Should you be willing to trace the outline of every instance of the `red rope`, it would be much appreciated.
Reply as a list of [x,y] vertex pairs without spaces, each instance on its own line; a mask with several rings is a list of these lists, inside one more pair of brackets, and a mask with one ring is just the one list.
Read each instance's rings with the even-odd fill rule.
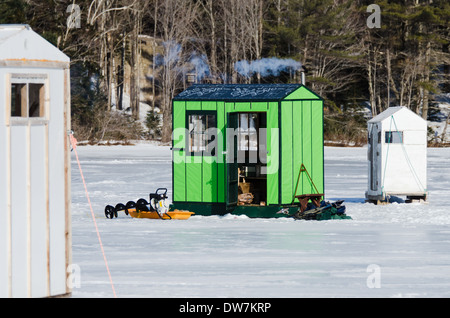
[[80,173],[83,183],[85,191],[86,196],[90,207],[91,214],[95,227],[97,235],[100,245],[104,260],[108,274],[111,285],[115,299],[117,297],[109,268],[105,252],[103,246],[100,234],[95,217],[90,199],[85,180],[81,167],[81,166],[76,148],[77,141],[74,137],[72,133],[69,135],[73,151],[74,151],[78,165]]

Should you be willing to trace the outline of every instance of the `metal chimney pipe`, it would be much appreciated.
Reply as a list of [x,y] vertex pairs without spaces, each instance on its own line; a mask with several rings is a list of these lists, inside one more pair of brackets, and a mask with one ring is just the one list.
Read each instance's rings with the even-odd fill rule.
[[303,64],[300,70],[301,76],[301,83],[302,85],[306,85],[306,73],[308,73],[308,70],[307,69]]

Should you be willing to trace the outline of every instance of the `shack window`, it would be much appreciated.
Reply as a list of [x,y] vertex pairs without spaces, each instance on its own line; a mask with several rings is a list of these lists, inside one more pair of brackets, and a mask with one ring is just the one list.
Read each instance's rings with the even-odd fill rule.
[[239,116],[239,132],[238,151],[258,151],[258,134],[257,130],[258,122],[258,113],[240,113]]
[[28,116],[31,117],[44,117],[44,85],[42,84],[28,84]]
[[391,144],[392,143],[403,143],[403,132],[395,131],[387,131],[389,132],[385,132],[385,143]]
[[215,144],[214,144],[216,132],[217,122],[215,114],[189,114],[188,117],[189,140],[188,148],[188,152],[193,153],[201,153],[205,155],[209,154],[213,156],[215,155]]
[[26,96],[26,90],[27,88],[25,84],[12,84],[11,87],[11,117],[26,117],[26,103],[27,105]]
[[13,119],[18,117],[25,118],[38,118],[45,117],[45,88],[43,83],[16,83],[12,82],[11,85],[11,110],[10,114]]

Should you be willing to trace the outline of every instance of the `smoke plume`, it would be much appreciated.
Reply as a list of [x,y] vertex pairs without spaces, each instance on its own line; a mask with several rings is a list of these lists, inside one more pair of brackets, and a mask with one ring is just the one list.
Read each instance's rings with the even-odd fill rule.
[[250,77],[258,73],[263,77],[270,76],[279,76],[281,72],[286,71],[296,71],[300,69],[302,65],[301,63],[292,59],[281,59],[273,57],[271,58],[265,58],[256,60],[249,62],[245,60],[239,61],[235,63],[235,70],[241,75],[246,77]]

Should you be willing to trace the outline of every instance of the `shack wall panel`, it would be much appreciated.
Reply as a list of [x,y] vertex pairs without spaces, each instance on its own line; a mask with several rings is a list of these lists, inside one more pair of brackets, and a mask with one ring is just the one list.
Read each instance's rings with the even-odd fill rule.
[[31,160],[30,181],[31,179],[31,235],[31,297],[43,297],[47,296],[48,286],[47,257],[47,242],[48,238],[47,217],[47,188],[46,147],[45,143],[46,137],[46,128],[44,124],[39,126],[31,126],[30,136],[31,146],[31,152],[30,156]]
[[312,101],[312,123],[313,121],[312,130],[312,143],[311,147],[312,151],[312,160],[313,164],[311,173],[313,181],[317,189],[320,193],[324,193],[324,159],[323,136],[323,101]]
[[268,204],[279,204],[279,139],[278,116],[278,103],[270,103],[268,112],[267,117],[267,142],[269,146],[268,152],[267,163],[267,200]]
[[403,132],[403,141],[405,145],[415,145],[422,146],[427,145],[427,135],[423,130],[421,131],[408,130]]
[[231,102],[226,102],[225,105],[225,112],[226,110],[225,117],[225,127],[227,127],[227,120],[226,113],[230,112],[234,112],[235,110],[235,104],[237,103]]
[[[302,155],[302,161],[306,168],[309,174],[311,175],[313,169],[311,141],[312,135],[311,101],[303,101],[302,104],[302,143],[301,141],[303,157]],[[315,193],[312,186],[310,181],[306,173],[302,173],[302,193],[297,194],[310,194]]]
[[186,145],[186,119],[185,102],[174,102],[173,112],[174,120],[174,140],[173,148],[177,150],[174,150],[173,155],[173,188],[174,186],[173,200],[177,202],[181,202],[186,201],[186,189],[185,185],[186,171],[186,150],[178,150],[181,149],[185,149]]
[[6,110],[7,96],[6,92],[9,88],[5,88],[5,76],[0,69],[0,252],[0,298],[5,298],[9,296],[9,279],[8,275],[9,267],[9,258],[8,254],[9,250],[9,227],[8,190],[8,160],[9,156],[8,145],[8,138],[7,134],[8,128],[6,128]]
[[301,165],[303,162],[303,149],[302,145],[303,137],[302,127],[303,127],[302,121],[303,109],[303,105],[304,103],[300,101],[295,101],[297,102],[293,102],[293,114],[292,118],[293,122],[293,159],[293,190],[294,195],[297,187],[296,195],[302,194],[303,188],[302,189],[303,172],[302,175],[299,174]]
[[186,176],[185,151],[177,151],[174,157],[174,174],[173,178],[174,186],[173,200],[176,202],[182,202],[186,200],[186,179],[185,181]]
[[217,109],[217,103],[214,101],[203,101],[201,104],[201,106],[202,110],[211,111],[216,111]]
[[4,298],[9,296],[9,280],[8,276],[9,260],[8,254],[9,250],[9,221],[8,196],[7,183],[9,183],[7,169],[7,146],[6,129],[0,126],[0,252],[0,298]]
[[223,121],[224,125],[223,132],[223,164],[221,164],[221,170],[224,172],[220,174],[223,176],[223,182],[220,184],[223,188],[223,190],[219,192],[223,193],[223,199],[224,197],[223,203],[227,202],[228,191],[227,184],[228,180],[227,171],[227,162],[228,158],[227,151],[227,137],[228,117],[227,113],[235,112],[235,103],[233,102],[226,102],[224,105]]
[[202,202],[202,165],[201,161],[202,157],[200,156],[193,156],[187,157],[186,172],[186,178],[188,186],[186,188],[186,198],[188,202]]
[[254,112],[264,111],[268,111],[268,109],[269,103],[265,102],[252,102],[251,105],[251,111]]
[[381,184],[382,188],[385,192],[398,194],[407,193],[424,193],[427,187],[426,178],[426,155],[426,150],[423,146],[417,145],[411,145],[407,146],[400,144],[390,144],[388,149],[388,145],[384,144],[382,148],[383,155],[382,156],[382,180]]
[[189,101],[187,102],[186,103],[186,110],[201,110],[202,106],[202,103],[198,101]]
[[12,291],[12,297],[28,297],[28,285],[29,273],[28,269],[29,259],[28,254],[29,250],[28,241],[28,196],[29,190],[27,186],[28,180],[28,173],[27,168],[29,152],[27,138],[27,126],[11,126],[11,216],[11,269]]
[[252,111],[251,107],[251,103],[237,102],[236,102],[234,106],[233,112],[250,112]]
[[217,202],[217,165],[213,157],[203,157],[204,160],[202,164],[202,202],[214,203]]
[[292,116],[292,102],[283,101],[281,104],[282,109],[281,110],[281,120],[282,124],[281,131],[281,152],[282,150],[281,159],[281,171],[282,175],[281,186],[282,204],[292,203],[293,193],[293,144],[292,127],[293,123]]
[[64,70],[53,70],[49,72],[49,82],[51,86],[50,95],[50,109],[49,136],[49,170],[49,197],[50,247],[50,291],[51,295],[60,295],[66,293],[66,250],[65,215],[65,200],[64,139],[67,138],[67,133],[64,129],[64,82],[63,78],[64,74]]
[[224,153],[225,149],[225,144],[224,140],[226,132],[226,121],[225,102],[217,102],[217,126],[218,132],[221,136],[219,139],[218,147],[216,152],[217,156],[217,183],[218,190],[217,200],[219,203],[225,203],[226,193],[226,170],[225,163],[226,157]]

